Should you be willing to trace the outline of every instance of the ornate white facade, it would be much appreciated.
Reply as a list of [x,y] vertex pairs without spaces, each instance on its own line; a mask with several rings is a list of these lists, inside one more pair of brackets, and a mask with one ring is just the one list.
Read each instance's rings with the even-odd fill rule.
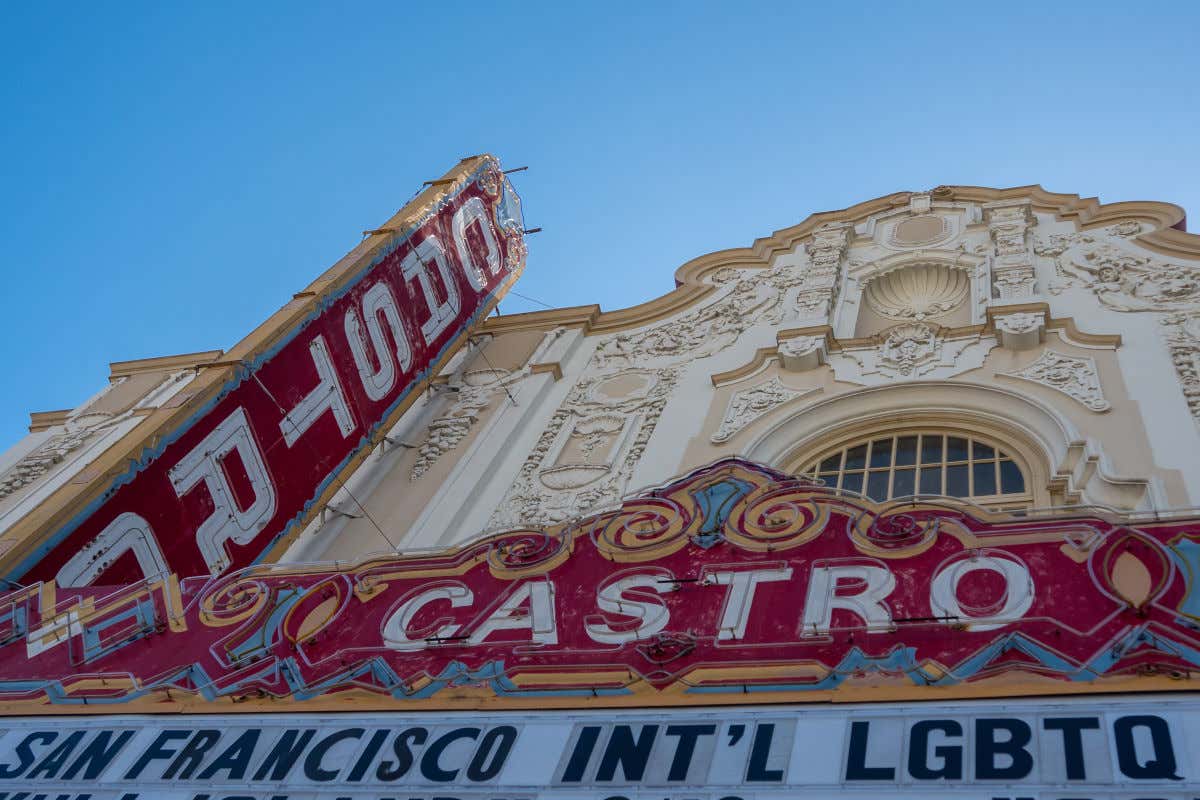
[[[1200,239],[1175,229],[1179,209],[1159,203],[1102,205],[1032,187],[1004,190],[942,186],[929,192],[901,193],[818,215],[743,248],[698,258],[678,269],[679,289],[644,306],[611,312],[585,307],[492,318],[443,372],[437,385],[405,415],[285,557],[301,561],[357,558],[374,551],[446,546],[502,529],[543,526],[613,507],[624,497],[724,456],[738,455],[785,470],[807,470],[815,459],[876,435],[977,436],[1012,454],[1024,477],[1023,509],[1086,504],[1161,515],[1200,505]],[[0,460],[0,526],[26,513],[82,469],[107,430],[136,423],[139,404],[165,402],[186,383],[189,367],[168,373],[131,403],[98,417],[84,406],[41,428]]]

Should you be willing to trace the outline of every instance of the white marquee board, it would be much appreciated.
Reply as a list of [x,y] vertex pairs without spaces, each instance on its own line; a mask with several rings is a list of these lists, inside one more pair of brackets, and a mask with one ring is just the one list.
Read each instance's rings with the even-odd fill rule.
[[0,724],[0,800],[56,799],[303,800],[310,798],[512,800],[519,798],[665,800],[824,798],[980,800],[1028,798],[1040,800],[1131,800],[1138,798],[1200,799],[1200,696],[1162,695],[1153,697],[821,707],[791,706],[590,712],[308,714],[9,718]]

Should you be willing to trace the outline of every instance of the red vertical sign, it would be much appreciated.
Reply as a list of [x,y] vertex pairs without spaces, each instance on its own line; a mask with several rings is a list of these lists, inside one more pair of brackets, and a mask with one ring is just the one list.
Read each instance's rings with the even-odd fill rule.
[[280,338],[280,343],[241,367],[219,394],[194,414],[100,498],[33,551],[12,574],[25,579],[57,579],[60,586],[123,582],[165,572],[187,575],[217,573],[254,563],[274,544],[307,522],[315,505],[356,457],[375,442],[381,426],[407,405],[438,362],[461,341],[465,330],[492,307],[522,269],[525,254],[519,201],[494,160],[488,158],[407,230],[396,231],[390,244]]

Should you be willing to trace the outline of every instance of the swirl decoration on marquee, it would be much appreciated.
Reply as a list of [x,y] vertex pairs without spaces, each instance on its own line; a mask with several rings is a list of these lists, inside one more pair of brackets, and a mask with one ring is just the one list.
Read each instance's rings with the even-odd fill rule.
[[505,533],[489,540],[487,560],[492,573],[498,577],[513,579],[541,573],[552,568],[568,556],[569,552],[563,534],[540,530],[524,530]]
[[723,459],[601,514],[551,527],[508,531],[447,552],[374,558],[352,566],[261,565],[217,578],[169,578],[118,587],[61,588],[40,583],[0,595],[0,701],[24,714],[53,704],[83,711],[176,710],[234,702],[265,710],[297,707],[292,702],[352,703],[354,707],[449,707],[486,702],[531,707],[550,699],[598,704],[696,703],[926,697],[929,687],[964,686],[979,694],[1020,695],[1083,687],[1101,691],[1182,688],[1200,668],[1200,518],[1168,521],[984,514],[953,500],[880,505],[739,459]]
[[819,502],[810,485],[789,482],[782,485],[768,485],[759,488],[744,497],[732,511],[726,529],[725,538],[733,544],[755,551],[768,552],[800,546],[818,537],[822,532],[829,518],[829,506]]
[[623,502],[621,510],[601,517],[588,529],[595,548],[607,557],[620,561],[650,561],[677,551],[688,543],[685,533],[691,520],[688,510],[675,499],[663,497],[651,497]]

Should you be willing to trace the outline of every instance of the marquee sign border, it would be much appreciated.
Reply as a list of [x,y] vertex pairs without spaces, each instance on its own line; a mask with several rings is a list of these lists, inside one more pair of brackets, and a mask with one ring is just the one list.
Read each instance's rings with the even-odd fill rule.
[[[1200,671],[1200,632],[1195,574],[1200,568],[1200,520],[1176,520],[1132,527],[1082,515],[1041,519],[980,512],[950,501],[871,504],[737,458],[718,461],[613,510],[541,531],[508,531],[445,552],[372,559],[333,571],[301,565],[262,565],[215,578],[150,580],[127,587],[61,590],[46,582],[0,596],[0,714],[344,711],[491,708],[573,708],[948,699],[1191,689],[1191,670]],[[1125,655],[1117,652],[1106,666],[1079,664],[1055,678],[1038,675],[1036,669],[1001,670],[980,680],[939,680],[935,672],[907,685],[879,676],[926,667],[905,663],[900,649],[887,658],[864,657],[829,685],[800,688],[779,681],[788,664],[715,663],[685,673],[690,681],[698,671],[709,686],[675,683],[659,688],[642,679],[611,690],[630,667],[553,668],[509,672],[506,667],[453,670],[403,685],[403,697],[382,690],[388,674],[400,680],[381,657],[359,660],[338,675],[306,684],[298,660],[270,655],[266,667],[233,659],[229,676],[215,676],[205,691],[200,674],[178,674],[145,686],[120,670],[77,674],[62,682],[39,674],[16,680],[12,668],[22,654],[68,642],[66,648],[92,648],[97,657],[166,630],[180,633],[203,617],[202,628],[219,628],[232,653],[249,625],[271,617],[270,647],[308,645],[351,599],[366,601],[398,579],[452,579],[482,568],[498,580],[521,581],[551,571],[572,556],[576,546],[593,546],[615,565],[647,564],[694,545],[706,549],[723,539],[742,551],[773,552],[802,546],[827,530],[831,512],[851,520],[845,532],[858,552],[876,559],[899,560],[920,555],[946,535],[978,549],[983,535],[991,548],[1048,541],[1082,549],[1078,563],[1129,619],[1128,650],[1146,647],[1159,654],[1144,663],[1128,662],[1117,677],[1105,676]],[[1131,582],[1117,580],[1114,563],[1127,539],[1136,546],[1144,573]],[[292,691],[279,697],[252,687],[265,668],[286,676]],[[309,579],[309,585],[285,607],[270,588],[288,580]],[[88,625],[113,619],[132,620],[113,632],[86,636]],[[1165,550],[1185,537],[1192,543],[1184,563]],[[810,516],[786,518],[785,503],[808,504]],[[1169,591],[1174,610],[1157,615],[1155,603]],[[169,613],[138,620],[138,609],[170,608]],[[694,505],[680,518],[678,499],[689,496]],[[730,499],[729,485],[747,484],[739,500]],[[639,641],[639,646],[672,647],[671,640]],[[1037,642],[1017,644],[1037,660]],[[1098,578],[1090,553],[1101,553]]]

